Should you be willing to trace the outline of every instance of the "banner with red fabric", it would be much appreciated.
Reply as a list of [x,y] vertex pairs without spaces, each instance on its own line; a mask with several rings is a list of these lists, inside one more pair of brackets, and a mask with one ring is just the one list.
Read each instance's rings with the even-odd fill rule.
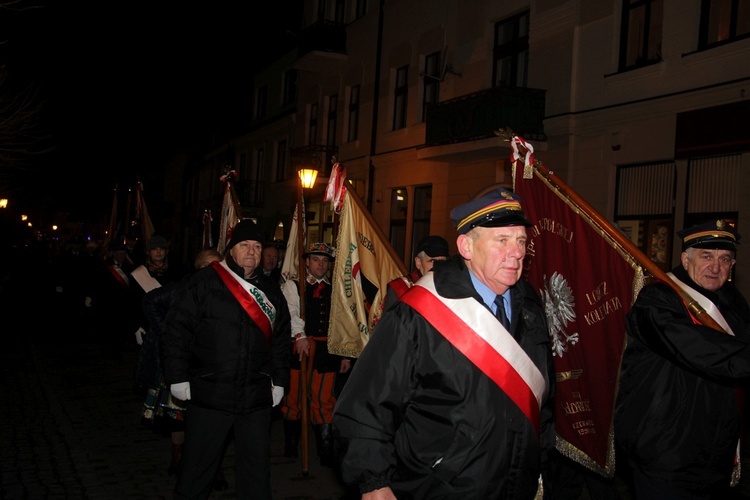
[[514,191],[521,196],[523,210],[534,226],[529,228],[525,276],[542,297],[549,326],[555,365],[557,386],[555,416],[558,450],[564,455],[606,477],[613,477],[615,469],[613,417],[621,363],[626,341],[625,317],[631,306],[635,290],[642,282],[642,267],[592,218],[545,176],[546,168],[533,162],[533,155],[527,154],[525,164],[517,154],[514,158]]

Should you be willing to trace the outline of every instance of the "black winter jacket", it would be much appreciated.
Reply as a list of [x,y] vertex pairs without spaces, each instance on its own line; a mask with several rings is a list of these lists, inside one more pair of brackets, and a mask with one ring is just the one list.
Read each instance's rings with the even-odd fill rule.
[[[191,403],[204,407],[239,414],[246,413],[259,408],[272,406],[271,385],[289,388],[289,357],[290,319],[287,305],[278,284],[258,271],[248,281],[265,293],[277,313],[272,324],[272,337],[270,346],[261,330],[245,311],[214,269],[210,266],[196,272],[177,293],[167,316],[164,334],[161,340],[161,350],[167,385],[190,381]],[[228,255],[226,261],[232,271],[242,277],[242,269]]]
[[[534,499],[546,453],[553,448],[555,439],[553,421],[554,370],[545,315],[538,296],[526,282],[521,281],[512,288],[513,313],[511,329],[523,349],[544,376],[549,391],[540,413],[541,440],[530,422],[505,393],[411,307],[400,301],[385,312],[360,356],[335,407],[334,426],[345,444],[342,471],[344,480],[358,486],[363,493],[389,485],[398,498],[462,499]],[[448,262],[436,264],[433,271],[436,289],[441,296],[454,299],[471,297],[484,304],[472,285],[469,272],[460,258],[455,257]]]
[[641,290],[627,318],[628,345],[624,354],[615,417],[615,436],[631,465],[652,479],[676,484],[687,491],[709,493],[728,486],[740,431],[740,417],[734,386],[739,382],[746,382],[750,376],[750,310],[745,300],[732,284],[728,283],[714,293],[706,290],[694,283],[681,266],[671,271],[682,281],[714,302],[734,332],[733,336],[693,322],[679,296],[666,284],[658,282],[648,285]]

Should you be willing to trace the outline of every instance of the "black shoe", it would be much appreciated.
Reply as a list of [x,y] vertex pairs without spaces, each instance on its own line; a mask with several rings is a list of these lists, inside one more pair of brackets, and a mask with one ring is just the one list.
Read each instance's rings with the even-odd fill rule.
[[228,490],[229,486],[221,469],[219,469],[214,479],[213,489],[219,491],[223,491]]
[[176,444],[172,444],[172,457],[170,465],[168,469],[168,475],[172,476],[177,474],[179,470],[179,464],[181,460],[182,456],[182,445]]
[[301,431],[301,420],[284,420],[285,445],[284,450],[284,457],[295,459],[298,458],[298,450]]
[[332,426],[331,424],[320,424],[314,426],[316,434],[317,450],[321,465],[325,467],[335,467],[336,463]]

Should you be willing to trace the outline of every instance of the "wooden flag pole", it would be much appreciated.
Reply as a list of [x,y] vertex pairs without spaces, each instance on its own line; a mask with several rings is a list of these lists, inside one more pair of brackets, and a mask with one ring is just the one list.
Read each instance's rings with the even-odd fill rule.
[[[301,434],[302,476],[308,476],[309,472],[309,462],[308,429],[309,425],[308,404],[308,356],[303,354],[301,358],[300,380],[301,398],[300,396],[301,416]],[[299,309],[300,317],[304,322],[305,318],[306,270],[303,254],[305,253],[304,244],[303,210],[304,198],[302,182],[300,178],[299,182],[297,212],[297,226],[299,265],[298,272],[299,294],[299,301],[300,305]]]

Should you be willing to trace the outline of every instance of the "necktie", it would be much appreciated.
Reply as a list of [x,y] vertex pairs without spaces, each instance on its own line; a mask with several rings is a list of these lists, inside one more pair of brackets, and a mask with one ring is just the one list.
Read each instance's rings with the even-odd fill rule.
[[319,281],[317,285],[313,292],[313,297],[316,298],[322,297],[321,296],[325,287],[325,283],[323,281]]
[[506,330],[510,330],[510,323],[506,315],[504,303],[504,297],[501,295],[497,295],[494,301],[496,305],[496,311],[495,315],[501,323],[506,329]]

